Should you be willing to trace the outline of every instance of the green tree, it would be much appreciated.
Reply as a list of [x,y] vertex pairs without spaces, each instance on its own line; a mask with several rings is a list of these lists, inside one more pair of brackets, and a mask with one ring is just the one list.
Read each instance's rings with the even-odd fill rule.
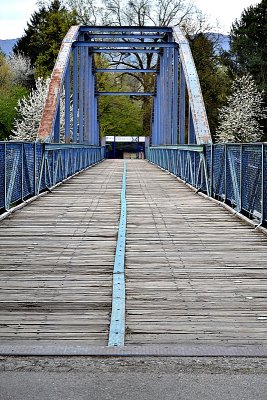
[[44,4],[40,6],[39,10],[33,13],[25,31],[25,34],[19,40],[14,48],[15,55],[16,54],[22,53],[30,58],[32,64],[35,68],[35,75],[44,77],[49,76],[53,68],[62,41],[69,28],[76,23],[73,13],[67,11],[65,7],[61,5],[60,0],[53,0],[50,5],[46,6]]
[[[142,102],[126,96],[101,96],[99,100],[99,111],[101,136],[111,135],[126,136],[144,135],[143,124],[143,119]],[[125,74],[118,75],[113,73],[99,73],[97,77],[98,91],[112,91],[116,92],[129,90],[129,84],[125,79]],[[94,60],[96,68],[108,68],[110,64],[108,60],[102,55],[96,55]]]
[[262,0],[258,5],[251,6],[244,10],[239,21],[235,21],[231,30],[231,50],[234,56],[237,71],[241,73],[250,73],[253,77],[257,85],[259,90],[263,90],[267,91],[267,9],[267,0]]
[[8,88],[4,88],[0,89],[0,140],[4,140],[9,137],[13,128],[15,120],[18,115],[16,108],[18,102],[22,97],[27,95],[28,91],[25,87],[19,86],[12,86]]
[[197,69],[207,113],[210,128],[212,135],[214,135],[218,125],[218,116],[219,114],[218,109],[224,105],[230,92],[231,80],[227,68],[222,65],[219,55],[215,48],[216,44],[214,40],[208,38],[206,34],[200,32],[199,34],[189,37],[190,46]]
[[17,115],[16,107],[18,100],[22,97],[27,94],[27,90],[25,87],[13,84],[13,74],[7,59],[2,51],[0,51],[0,141],[8,138],[11,133],[15,119]]
[[1,89],[10,85],[11,81],[12,74],[5,56],[5,55],[0,48],[0,89]]
[[[267,23],[267,0],[262,0],[259,4],[249,7],[242,12],[240,20],[235,21],[231,30],[231,45],[232,59],[234,67],[234,71],[239,75],[248,73],[251,74],[256,83],[257,87],[259,91],[264,91],[264,102],[267,107]],[[265,125],[264,130],[267,139],[267,122],[265,119]]]

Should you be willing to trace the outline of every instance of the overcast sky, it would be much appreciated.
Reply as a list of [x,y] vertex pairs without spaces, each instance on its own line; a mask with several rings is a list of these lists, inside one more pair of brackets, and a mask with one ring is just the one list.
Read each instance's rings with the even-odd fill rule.
[[[26,23],[29,19],[31,15],[36,8],[36,0],[0,0],[0,39],[7,39],[20,37],[23,33]],[[239,18],[243,9],[249,7],[247,6],[258,4],[260,0],[195,0],[195,4],[210,17],[211,22],[215,25],[217,19],[221,27],[220,31],[224,33],[228,33],[234,20]]]

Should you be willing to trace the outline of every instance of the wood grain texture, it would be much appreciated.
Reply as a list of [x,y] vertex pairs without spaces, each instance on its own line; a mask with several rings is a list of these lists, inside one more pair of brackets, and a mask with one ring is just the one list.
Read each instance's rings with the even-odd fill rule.
[[6,339],[79,340],[89,344],[106,345],[110,320],[112,285],[112,274],[118,227],[122,170],[121,162],[111,161],[99,164],[78,175],[49,194],[40,198],[21,210],[16,212],[1,222],[0,239],[0,339]]
[[[142,160],[127,160],[127,230],[125,270],[126,278],[126,345],[143,344],[267,344],[267,285],[266,281],[267,253],[267,238],[216,204],[197,195],[173,176]],[[123,165],[122,160],[108,160],[75,177],[52,192],[11,215],[0,223],[0,340],[44,340],[78,342],[94,345],[107,345],[111,307],[112,275],[120,209],[120,196]]]
[[126,276],[127,310],[126,323],[127,329],[126,344],[180,344],[184,343],[225,344],[267,344],[267,320],[263,319],[267,314],[267,283],[266,278],[267,256],[267,239],[262,233],[258,233],[225,210],[214,203],[199,196],[171,175],[146,162],[132,160],[127,165],[127,201],[128,207],[126,261]]

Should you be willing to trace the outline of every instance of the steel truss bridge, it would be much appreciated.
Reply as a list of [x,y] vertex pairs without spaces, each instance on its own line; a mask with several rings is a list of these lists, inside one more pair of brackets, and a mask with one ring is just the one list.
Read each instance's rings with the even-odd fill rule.
[[[266,270],[267,180],[266,176],[267,148],[265,143],[245,144],[213,144],[210,133],[198,76],[187,40],[178,27],[115,27],[73,26],[64,39],[53,71],[36,142],[0,142],[0,163],[1,257],[0,320],[1,354],[95,354],[206,355],[267,355],[266,338]],[[152,98],[151,134],[146,147],[146,160],[105,160],[105,147],[101,144],[98,104],[100,96],[148,96]],[[151,92],[104,92],[99,89],[98,77],[107,74],[153,74],[155,89]],[[116,67],[98,68],[95,54],[136,57],[140,64],[136,68],[117,63]]]

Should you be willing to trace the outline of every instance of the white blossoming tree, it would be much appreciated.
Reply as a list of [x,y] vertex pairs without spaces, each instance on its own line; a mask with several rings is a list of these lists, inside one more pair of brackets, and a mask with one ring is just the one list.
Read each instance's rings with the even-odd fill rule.
[[20,53],[16,54],[13,53],[8,60],[8,64],[11,71],[12,79],[13,83],[16,85],[20,85],[28,87],[30,87],[34,81],[34,71],[32,67],[31,66],[31,62],[29,57],[27,57]]
[[216,134],[216,142],[235,142],[239,143],[254,142],[259,142],[262,138],[263,132],[259,121],[266,117],[267,113],[263,106],[263,94],[257,90],[256,84],[251,76],[247,74],[241,77],[236,78],[233,82],[231,90],[232,94],[228,98],[227,105],[219,109],[219,125]]
[[[21,141],[37,141],[38,130],[44,106],[48,91],[50,80],[50,78],[45,79],[43,78],[37,78],[36,83],[36,89],[32,89],[29,96],[26,96],[19,100],[18,105],[16,109],[19,115],[18,119],[15,120],[14,127],[12,131],[13,135],[9,138],[12,140]],[[61,138],[63,138],[65,117],[64,115],[65,103],[65,95],[63,90],[60,101],[61,106],[60,121],[60,128]],[[70,107],[71,111],[70,119],[71,127],[73,118],[72,107]],[[73,132],[70,132],[71,137]]]
[[32,89],[29,96],[26,96],[19,100],[18,105],[16,109],[19,115],[18,119],[15,120],[14,127],[12,131],[13,135],[11,136],[11,140],[26,141],[36,141],[40,121],[44,105],[48,90],[50,79],[37,78],[36,83],[36,89]]

